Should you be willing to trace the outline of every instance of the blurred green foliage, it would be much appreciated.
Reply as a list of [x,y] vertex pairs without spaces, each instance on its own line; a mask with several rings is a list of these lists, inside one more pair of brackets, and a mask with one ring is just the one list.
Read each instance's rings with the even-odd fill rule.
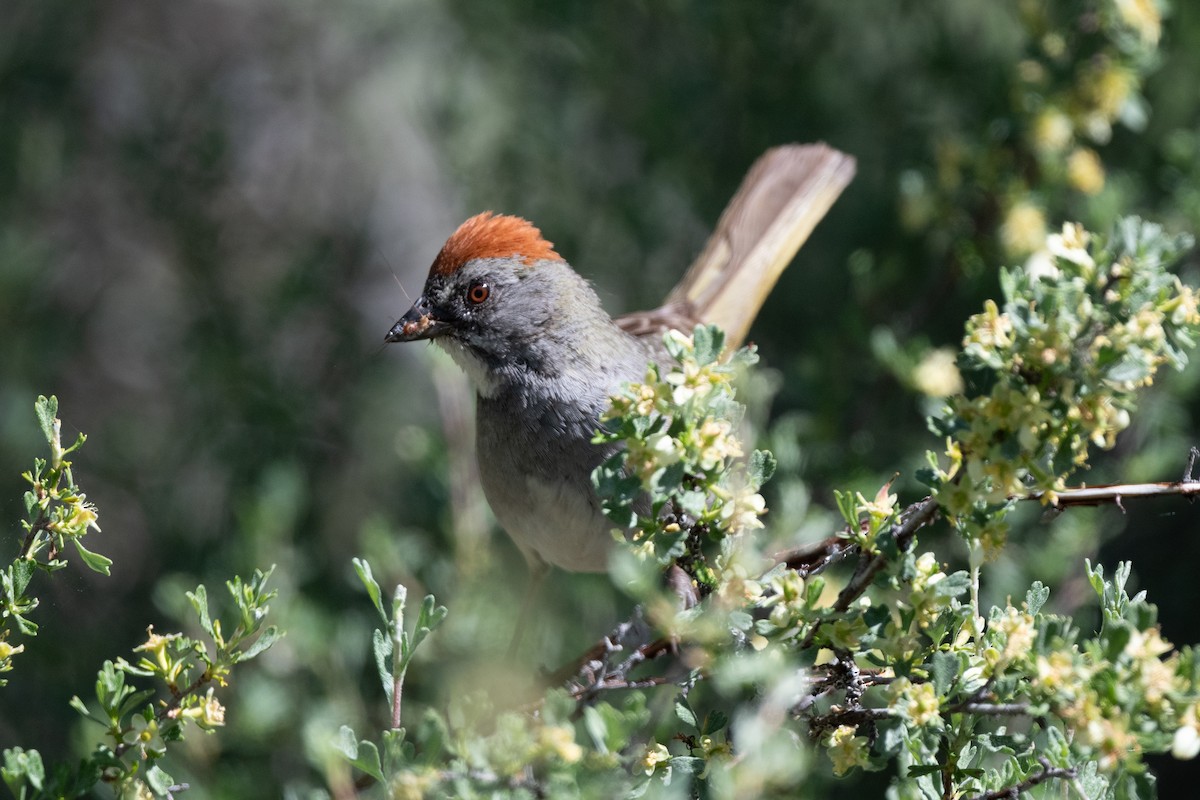
[[[790,543],[830,533],[834,488],[871,488],[922,463],[932,400],[913,391],[912,370],[934,346],[958,344],[964,319],[998,291],[995,265],[1025,260],[1005,251],[1000,229],[1017,200],[1032,198],[1053,230],[1067,217],[1102,231],[1121,213],[1140,213],[1178,231],[1200,229],[1200,6],[1175,2],[1149,59],[1088,27],[1114,3],[951,0],[889,4],[836,0],[789,4],[404,0],[111,3],[15,0],[0,27],[0,514],[14,532],[23,514],[21,473],[40,436],[27,411],[36,395],[55,393],[91,440],[74,468],[106,518],[94,546],[114,560],[112,581],[65,569],[42,599],[40,635],[0,700],[0,746],[36,747],[49,759],[78,755],[78,719],[67,703],[111,655],[141,643],[148,621],[172,629],[191,616],[182,590],[275,563],[276,622],[290,633],[235,682],[222,735],[202,738],[168,771],[196,797],[303,796],[313,786],[344,794],[352,777],[330,745],[340,725],[383,727],[369,642],[374,625],[349,559],[363,553],[386,584],[434,592],[452,613],[408,669],[408,703],[441,706],[466,693],[524,687],[535,664],[558,665],[608,630],[625,606],[602,577],[554,575],[521,665],[496,669],[522,589],[520,558],[491,524],[471,477],[468,401],[451,367],[419,348],[378,350],[383,334],[419,284],[442,239],[468,214],[486,208],[527,215],[602,292],[613,312],[654,305],[682,272],[750,162],[771,143],[824,140],[859,159],[858,178],[784,276],[752,333],[769,370],[750,409],[781,470],[765,491],[773,531]],[[1133,559],[1135,584],[1152,585],[1167,639],[1198,642],[1195,512],[1176,501],[1069,513],[996,563],[992,603],[1028,585],[1033,565],[1063,613],[1089,601],[1082,555]],[[1062,103],[1087,67],[1109,58],[1147,75],[1136,98],[1145,120],[1114,118],[1108,142],[1072,126],[1073,141],[1098,154],[1106,179],[1096,195],[1074,190],[1040,160],[1029,133],[1045,104]],[[1174,479],[1195,436],[1199,371],[1166,378],[1088,479]],[[1055,61],[1044,30],[1065,31],[1066,62]],[[858,796],[870,784],[836,784],[825,796]],[[1030,83],[1031,61],[1042,65],[1048,84]],[[960,182],[940,182],[958,164]]]

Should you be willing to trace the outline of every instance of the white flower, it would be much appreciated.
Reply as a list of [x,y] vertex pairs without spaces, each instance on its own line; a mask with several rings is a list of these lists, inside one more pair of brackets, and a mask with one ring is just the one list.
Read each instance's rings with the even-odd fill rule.
[[1061,272],[1055,264],[1054,259],[1048,250],[1042,249],[1032,254],[1025,264],[1025,269],[1030,278],[1035,280],[1043,278],[1051,280],[1056,280],[1061,276]]
[[1123,21],[1137,33],[1146,45],[1156,45],[1161,35],[1161,14],[1154,0],[1115,0],[1116,7]]
[[1200,754],[1200,734],[1194,726],[1184,725],[1176,730],[1171,748],[1171,752],[1174,757],[1181,760],[1189,760]]
[[721,515],[727,522],[728,529],[731,534],[739,533],[747,529],[763,528],[763,524],[759,518],[766,510],[765,501],[761,495],[755,492],[739,492],[732,502],[728,502],[722,507]]
[[648,438],[646,442],[647,447],[654,455],[658,466],[668,466],[679,461],[682,456],[682,449],[678,441],[666,433],[657,433]]
[[963,381],[956,364],[956,353],[949,348],[938,348],[928,351],[912,373],[912,380],[917,389],[927,396],[935,398],[946,397],[961,393],[964,387]]
[[1046,248],[1052,255],[1083,267],[1094,269],[1096,263],[1086,249],[1091,235],[1079,223],[1064,223],[1061,234],[1052,234],[1046,238]]

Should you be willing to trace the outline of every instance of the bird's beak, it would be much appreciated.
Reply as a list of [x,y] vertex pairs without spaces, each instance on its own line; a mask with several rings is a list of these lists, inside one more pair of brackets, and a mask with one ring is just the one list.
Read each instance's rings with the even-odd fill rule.
[[433,316],[431,306],[426,296],[422,295],[407,313],[398,320],[385,336],[385,343],[407,342],[435,338],[442,335],[450,330],[452,326],[448,322],[440,320]]

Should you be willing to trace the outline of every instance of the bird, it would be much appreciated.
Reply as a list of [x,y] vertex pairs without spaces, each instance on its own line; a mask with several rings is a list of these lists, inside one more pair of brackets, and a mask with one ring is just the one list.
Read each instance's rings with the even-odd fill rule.
[[486,211],[467,219],[451,234],[433,261],[421,294],[385,335],[385,344],[430,340],[446,351],[468,377],[476,395],[476,453],[482,490],[497,520],[527,561],[535,587],[551,566],[575,572],[606,571],[615,527],[605,516],[591,480],[592,471],[612,454],[614,445],[593,443],[600,415],[623,384],[644,379],[649,362],[664,363],[663,332],[673,328],[689,334],[698,323],[721,326],[731,349],[740,344],[779,275],[855,174],[855,159],[823,143],[772,147],[753,164],[696,261],[658,308],[614,317],[605,311],[597,294],[532,223],[520,217]]

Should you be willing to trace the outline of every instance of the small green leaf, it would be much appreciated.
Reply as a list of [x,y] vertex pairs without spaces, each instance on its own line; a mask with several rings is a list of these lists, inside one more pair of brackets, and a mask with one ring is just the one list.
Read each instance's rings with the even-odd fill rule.
[[699,730],[696,717],[694,713],[690,708],[685,701],[681,699],[675,703],[675,712],[677,717],[686,725],[694,729]]
[[39,425],[48,443],[53,443],[55,438],[55,421],[58,411],[58,402],[55,395],[48,398],[40,395],[35,402],[35,410]]
[[1088,761],[1082,765],[1076,778],[1076,782],[1086,797],[1102,797],[1107,796],[1109,785],[1108,779],[1099,772],[1097,761]]
[[72,697],[69,702],[69,706],[85,717],[90,717],[90,713],[87,708],[85,703],[77,695]]
[[110,568],[113,562],[112,560],[105,556],[91,551],[85,548],[78,537],[72,537],[72,541],[78,553],[85,564],[93,571],[107,576],[110,575]]
[[393,689],[393,678],[388,659],[393,655],[392,639],[383,631],[375,629],[373,633],[373,651],[380,680],[389,706],[393,701],[392,695]]
[[1050,589],[1039,581],[1035,581],[1027,593],[1026,598],[1026,604],[1029,615],[1037,615],[1049,597]]
[[344,724],[340,727],[338,735],[332,743],[333,747],[350,761],[358,758],[358,739],[354,731],[350,726]]
[[855,493],[849,491],[843,492],[839,490],[834,490],[835,500],[844,520],[852,529],[856,529],[858,524],[858,510],[857,499]]
[[934,489],[940,489],[942,484],[937,472],[932,467],[921,467],[916,470],[914,477],[921,484]]
[[237,661],[240,663],[254,658],[264,652],[276,643],[283,636],[283,632],[276,626],[272,625],[263,630],[256,641],[249,647],[237,656]]
[[379,584],[374,578],[370,564],[364,559],[355,557],[352,561],[353,565],[373,604],[384,620],[385,626],[389,621],[382,602],[382,594]]
[[168,774],[156,765],[149,767],[145,774],[145,778],[146,782],[153,791],[159,795],[168,795],[170,791],[175,785],[174,779]]
[[935,583],[932,588],[935,596],[946,598],[959,596],[969,591],[971,583],[969,573],[960,570]]
[[583,725],[591,740],[594,748],[601,753],[608,753],[607,743],[608,729],[606,720],[595,707],[590,705],[583,708]]
[[369,775],[381,783],[385,782],[378,750],[375,744],[367,740],[358,741],[352,729],[344,725],[340,729],[338,738],[333,742],[333,746],[344,755],[350,764]]
[[705,759],[691,756],[678,756],[670,759],[671,766],[684,773],[689,774],[697,774],[703,771],[707,763]]
[[423,600],[422,606],[419,612],[417,623],[418,629],[424,629],[428,632],[435,630],[446,618],[448,611],[445,606],[437,606],[433,595],[428,593]]
[[210,636],[215,639],[216,635],[214,630],[209,611],[206,587],[202,584],[197,586],[195,592],[187,592],[186,595],[196,612],[202,629]]
[[769,481],[776,471],[777,461],[773,454],[766,450],[754,450],[751,454],[748,464],[748,476],[751,486],[756,490]]
[[909,766],[904,777],[913,778],[936,774],[942,770],[944,766],[937,764],[932,764],[928,765],[917,765]]
[[704,366],[716,361],[719,357],[724,346],[724,333],[715,325],[696,326],[693,333],[694,356],[699,365]]
[[11,565],[10,570],[14,598],[19,597],[24,594],[25,590],[36,571],[36,562],[30,559],[18,559]]
[[68,454],[77,450],[85,443],[87,438],[86,434],[79,433],[76,439],[72,444],[72,445],[64,450],[64,454]]
[[1145,359],[1145,355],[1139,352],[1131,353],[1124,358],[1107,372],[1106,378],[1110,381],[1120,383],[1132,382],[1137,383],[1149,375],[1151,371],[1151,366]]
[[37,750],[24,750],[19,747],[4,750],[3,756],[4,764],[0,771],[0,775],[15,797],[24,799],[27,795],[24,788],[26,782],[36,790],[41,791],[44,785],[45,771],[41,756]]
[[[21,634],[28,636],[36,636],[39,626],[28,618],[19,613],[9,611],[15,621]],[[37,601],[34,601],[29,607],[30,611],[37,606]]]
[[958,677],[960,665],[958,656],[950,652],[939,651],[933,655],[929,667],[935,691],[939,695],[944,695]]
[[707,735],[720,731],[728,724],[728,718],[726,714],[718,710],[714,710],[706,716],[701,733]]

